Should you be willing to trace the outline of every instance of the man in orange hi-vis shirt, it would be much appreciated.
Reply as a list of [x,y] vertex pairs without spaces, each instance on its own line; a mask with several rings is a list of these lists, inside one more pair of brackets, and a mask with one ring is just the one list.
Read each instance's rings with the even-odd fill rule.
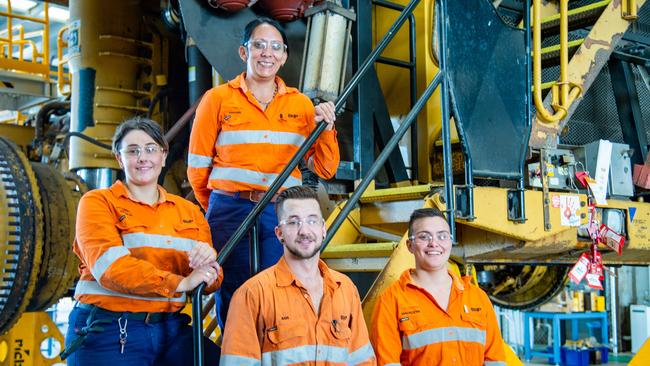
[[[307,153],[305,162],[314,173],[327,180],[335,175],[339,162],[339,149],[334,124],[336,117],[333,102],[320,103],[314,106],[308,97],[284,83],[277,73],[287,60],[289,50],[284,28],[273,19],[259,18],[250,22],[244,29],[239,55],[246,66],[246,71],[227,83],[207,91],[197,108],[189,144],[188,165],[188,177],[198,201],[206,211],[206,217],[210,225],[215,249],[221,250],[315,127],[315,123],[322,121],[328,124],[326,129]],[[245,235],[223,263],[225,275],[221,290],[222,307],[219,315],[225,320],[231,296],[238,287],[251,276],[249,252],[249,236]],[[277,224],[272,203],[259,216],[257,227],[259,246],[259,265],[262,270],[275,264],[282,254],[282,247],[275,237],[274,229]],[[302,184],[300,170],[294,169],[280,190]]]
[[400,278],[385,290],[377,300],[372,318],[370,337],[380,365],[422,365],[505,366],[505,356],[502,339],[493,307],[486,294],[471,282],[469,277],[460,278],[446,268],[452,245],[449,226],[443,214],[437,209],[426,208],[414,211],[410,219],[407,245],[410,252],[414,254],[416,267],[405,271]]
[[376,365],[375,359],[362,313],[359,296],[356,288],[348,277],[329,268],[318,256],[326,230],[315,192],[305,186],[299,186],[287,189],[279,195],[276,207],[279,222],[276,233],[284,247],[284,254],[278,263],[248,280],[235,292],[230,307],[225,329],[220,364],[221,366],[292,365]]

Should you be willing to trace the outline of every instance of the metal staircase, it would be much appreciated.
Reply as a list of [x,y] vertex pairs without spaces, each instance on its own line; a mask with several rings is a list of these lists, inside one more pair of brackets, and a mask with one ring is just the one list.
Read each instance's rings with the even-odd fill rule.
[[[637,10],[645,4],[645,0],[633,1],[580,1],[576,7],[570,8],[572,4],[566,0],[561,0],[559,12],[541,19],[541,48],[539,56],[542,69],[540,75],[534,75],[534,83],[540,84],[540,95],[544,97],[535,103],[538,112],[533,121],[529,144],[531,148],[554,148],[557,144],[559,134],[567,124],[583,98],[606,63],[625,32],[636,18]],[[561,12],[566,12],[567,17],[564,25]],[[548,93],[552,88],[558,91]],[[563,44],[567,51],[563,54]]]

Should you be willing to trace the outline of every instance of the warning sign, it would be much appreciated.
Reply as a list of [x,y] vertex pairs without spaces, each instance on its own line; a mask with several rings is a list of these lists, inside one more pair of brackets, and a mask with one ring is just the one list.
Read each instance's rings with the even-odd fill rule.
[[560,196],[560,205],[561,226],[574,226],[576,227],[580,225],[580,217],[578,213],[578,210],[580,206],[580,200],[579,196],[569,195]]

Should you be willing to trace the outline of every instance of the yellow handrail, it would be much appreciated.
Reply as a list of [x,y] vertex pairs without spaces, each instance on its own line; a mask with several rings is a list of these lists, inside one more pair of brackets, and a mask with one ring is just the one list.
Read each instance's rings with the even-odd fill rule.
[[553,112],[549,112],[543,104],[541,81],[542,77],[541,66],[541,0],[533,0],[533,96],[538,118],[545,123],[553,123],[565,118],[569,107],[581,93],[581,87],[568,81],[568,0],[560,0],[560,79],[551,87]]
[[[44,77],[49,78],[49,69],[50,65],[49,58],[49,4],[45,2],[43,6],[44,12],[44,18],[38,18],[14,13],[12,10],[11,0],[7,0],[7,11],[0,11],[0,17],[7,17],[6,29],[1,32],[6,33],[6,37],[0,37],[0,68],[13,69],[35,74],[42,74]],[[21,25],[13,25],[14,19],[18,19],[31,22],[38,23],[43,25],[43,29],[36,32],[30,32],[29,35],[38,34],[42,39],[42,53],[37,50],[37,43],[29,39],[25,39],[24,27]],[[26,62],[24,53],[26,44],[32,45],[32,59]],[[15,46],[18,46],[18,57],[14,59],[13,52]],[[18,34],[14,36],[14,29],[18,29]]]
[[621,5],[622,18],[626,20],[635,20],[638,18],[636,0],[622,0]]
[[[64,96],[69,96],[71,92],[70,79],[70,73],[64,73],[63,65],[68,62],[67,57],[64,61],[63,54],[63,49],[65,44],[66,47],[68,43],[63,39],[63,34],[70,28],[69,24],[61,28],[58,33],[57,38],[57,87],[60,94]],[[68,88],[66,89],[66,85]]]

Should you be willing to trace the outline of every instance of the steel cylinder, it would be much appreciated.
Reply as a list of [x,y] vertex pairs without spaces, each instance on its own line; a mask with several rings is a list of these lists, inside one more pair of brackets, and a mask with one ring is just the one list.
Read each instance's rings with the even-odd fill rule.
[[[142,6],[140,2],[128,0],[114,1],[95,1],[71,0],[69,4],[71,24],[69,47],[70,70],[72,75],[71,124],[71,131],[80,132],[104,144],[110,144],[115,128],[124,120],[137,114],[143,114],[147,112],[145,100],[150,97],[151,91],[152,45],[143,38]],[[106,169],[118,169],[117,163],[109,150],[95,145],[77,137],[70,137],[70,169],[74,171],[80,170],[88,177],[95,176],[93,170],[98,169],[103,177],[107,175]],[[88,182],[92,189],[99,185]]]

